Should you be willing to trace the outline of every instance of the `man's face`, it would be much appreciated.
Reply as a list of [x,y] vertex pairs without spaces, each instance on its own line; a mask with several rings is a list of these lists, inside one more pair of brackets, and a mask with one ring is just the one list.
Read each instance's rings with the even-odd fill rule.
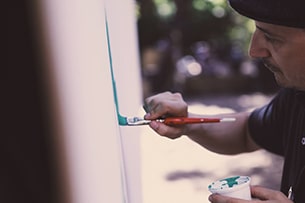
[[295,88],[301,90],[305,90],[305,29],[292,28],[288,27],[264,23],[256,21],[256,30],[252,37],[251,45],[249,51],[249,55],[254,58],[261,58],[268,69],[273,73],[278,84],[284,87],[290,87]]

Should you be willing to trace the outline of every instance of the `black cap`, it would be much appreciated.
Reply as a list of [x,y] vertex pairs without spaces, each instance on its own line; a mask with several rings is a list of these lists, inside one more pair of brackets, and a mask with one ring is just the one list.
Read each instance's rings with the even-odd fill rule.
[[267,23],[285,26],[299,28],[305,28],[305,0],[228,0],[232,8],[236,11],[242,15],[255,20]]

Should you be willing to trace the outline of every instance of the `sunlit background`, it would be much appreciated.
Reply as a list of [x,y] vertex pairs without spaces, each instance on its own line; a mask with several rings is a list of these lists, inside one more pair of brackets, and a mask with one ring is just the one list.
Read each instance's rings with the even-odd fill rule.
[[[253,21],[243,17],[232,11],[225,0],[138,0],[136,5],[140,54],[143,91],[144,98],[154,94],[166,91],[181,92],[188,103],[191,112],[206,114],[213,114],[238,111],[249,111],[256,107],[263,105],[270,100],[278,88],[271,73],[258,61],[254,61],[248,57],[248,48],[252,33],[255,28]],[[247,175],[252,177],[252,184],[258,184],[274,189],[279,189],[282,159],[263,150],[254,153],[231,156],[218,155],[206,150],[185,137],[175,140],[171,140],[158,136],[144,126],[141,138],[142,159],[143,199],[145,203],[183,203],[187,202],[198,203],[208,202],[209,193],[206,187],[214,180],[234,175]]]
[[265,70],[259,62],[250,60],[247,52],[252,33],[255,29],[254,22],[235,13],[228,5],[226,0],[137,0],[137,18],[142,71],[144,92],[144,97],[158,92],[168,90],[181,92],[187,95],[230,92],[235,93],[259,91],[266,92],[274,91],[276,87],[271,73]]

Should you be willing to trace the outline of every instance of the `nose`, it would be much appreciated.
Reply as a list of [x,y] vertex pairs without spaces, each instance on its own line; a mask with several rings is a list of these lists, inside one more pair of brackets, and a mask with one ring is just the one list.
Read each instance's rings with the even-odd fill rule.
[[270,57],[270,55],[271,55],[267,46],[266,41],[262,33],[258,30],[256,30],[252,36],[252,37],[249,50],[249,56],[253,58],[263,58]]

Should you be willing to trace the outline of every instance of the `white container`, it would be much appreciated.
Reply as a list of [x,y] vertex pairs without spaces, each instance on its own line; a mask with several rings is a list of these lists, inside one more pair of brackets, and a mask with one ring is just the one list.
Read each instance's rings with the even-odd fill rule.
[[234,177],[223,178],[225,179],[218,180],[209,185],[208,188],[211,193],[217,193],[225,196],[237,198],[247,200],[251,200],[250,184],[251,178],[247,176],[232,176]]

